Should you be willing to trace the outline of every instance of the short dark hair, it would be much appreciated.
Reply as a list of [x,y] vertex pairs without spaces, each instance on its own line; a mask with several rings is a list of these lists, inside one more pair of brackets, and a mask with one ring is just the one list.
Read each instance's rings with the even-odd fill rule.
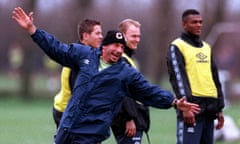
[[102,25],[101,24],[99,21],[90,19],[86,19],[78,23],[77,30],[77,32],[79,40],[82,40],[83,38],[83,33],[91,33],[93,30],[94,26],[98,25]]
[[182,21],[185,21],[187,16],[192,15],[200,15],[200,12],[195,9],[188,9],[184,11],[182,15]]

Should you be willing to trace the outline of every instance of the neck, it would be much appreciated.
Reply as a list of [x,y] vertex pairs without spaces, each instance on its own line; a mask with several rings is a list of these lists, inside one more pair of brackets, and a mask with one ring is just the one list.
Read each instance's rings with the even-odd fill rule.
[[125,53],[130,57],[132,57],[133,53],[134,55],[134,50],[131,49],[127,46],[126,45],[124,49],[124,53]]
[[106,61],[102,55],[100,58],[102,62],[107,63],[105,64],[110,64],[107,60]]
[[186,32],[184,32],[181,34],[181,38],[191,44],[197,47],[202,47],[202,42],[199,36],[194,35]]

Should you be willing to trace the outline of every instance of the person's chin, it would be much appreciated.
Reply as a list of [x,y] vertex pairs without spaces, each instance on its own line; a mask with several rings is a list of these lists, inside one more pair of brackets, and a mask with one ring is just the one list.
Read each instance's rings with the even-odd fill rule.
[[134,51],[135,50],[138,48],[135,46],[131,47],[130,49]]
[[114,58],[110,60],[113,62],[111,63],[116,63],[119,59],[120,58]]

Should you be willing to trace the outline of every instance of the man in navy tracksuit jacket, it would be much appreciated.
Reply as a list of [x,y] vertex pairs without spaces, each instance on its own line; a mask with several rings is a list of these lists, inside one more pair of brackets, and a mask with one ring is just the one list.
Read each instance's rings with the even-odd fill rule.
[[[19,7],[14,9],[12,18],[16,20],[21,27],[25,29],[30,33],[32,38],[42,49],[48,56],[60,64],[69,67],[74,70],[80,71],[77,76],[74,88],[72,92],[72,96],[61,120],[58,131],[56,135],[55,142],[57,144],[98,144],[110,136],[110,132],[109,128],[111,124],[113,116],[119,111],[122,100],[124,96],[129,96],[141,102],[146,105],[152,106],[158,108],[166,109],[170,108],[174,105],[185,111],[198,112],[199,110],[198,105],[185,102],[186,99],[176,100],[171,92],[162,89],[155,85],[151,85],[144,77],[144,76],[124,61],[121,57],[124,47],[125,41],[122,35],[119,31],[109,31],[103,41],[101,48],[95,49],[84,45],[73,43],[69,45],[63,43],[59,41],[53,36],[42,30],[36,28],[33,22],[32,12],[28,15]],[[134,93],[134,95],[129,95],[129,93]]]

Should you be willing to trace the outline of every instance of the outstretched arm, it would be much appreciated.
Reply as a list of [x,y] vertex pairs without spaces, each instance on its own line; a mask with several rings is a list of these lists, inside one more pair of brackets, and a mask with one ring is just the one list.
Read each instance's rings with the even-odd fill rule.
[[19,25],[20,26],[24,29],[28,31],[30,35],[34,33],[35,33],[36,29],[36,27],[33,22],[33,12],[31,12],[27,15],[21,7],[18,7],[14,8],[14,9],[12,13],[13,14],[12,17]]

